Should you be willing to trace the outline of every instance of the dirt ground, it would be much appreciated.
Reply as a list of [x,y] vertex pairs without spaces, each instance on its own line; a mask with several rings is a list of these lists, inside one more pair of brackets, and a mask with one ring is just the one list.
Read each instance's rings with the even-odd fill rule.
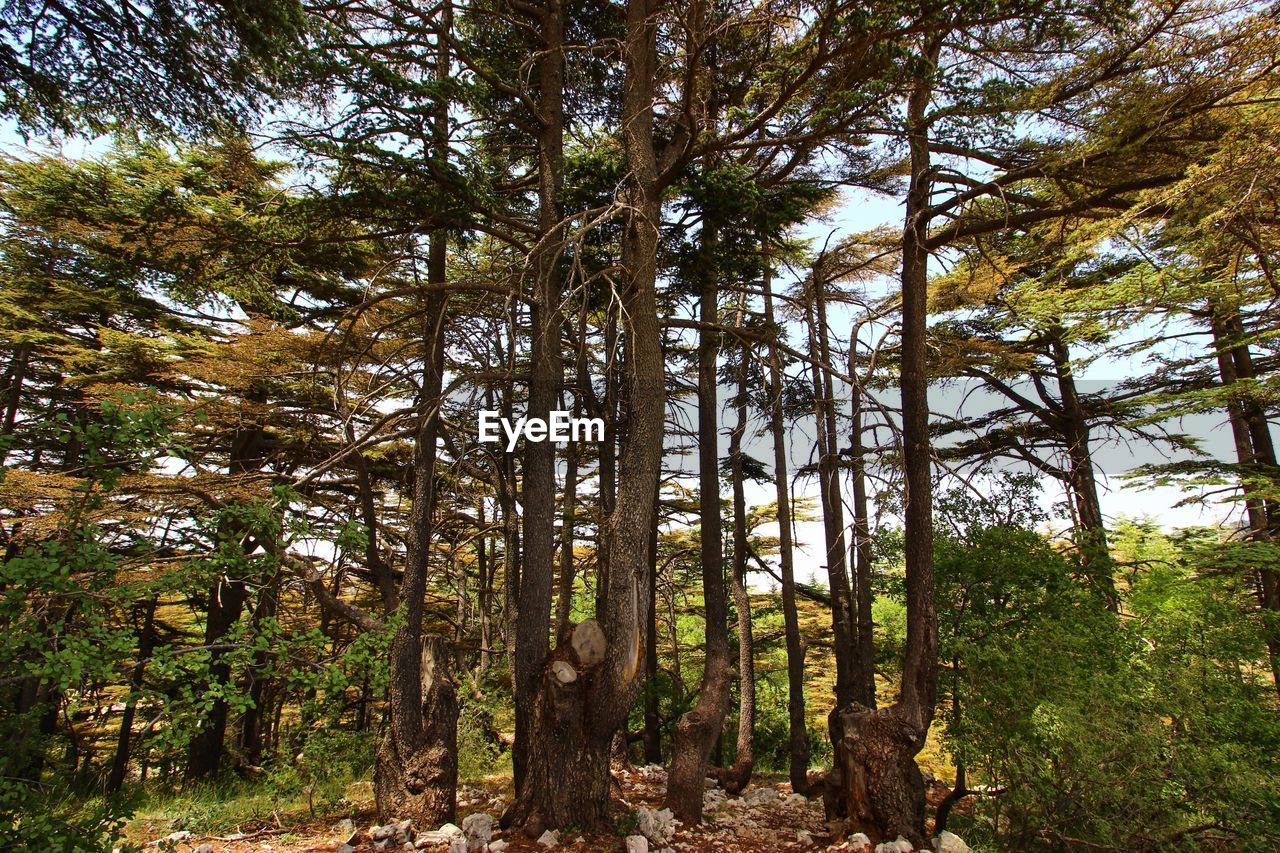
[[[741,798],[725,798],[719,790],[709,794],[702,824],[694,826],[679,824],[667,849],[680,853],[715,851],[726,853],[752,851],[849,850],[842,835],[833,833],[826,823],[821,802],[792,794],[789,783],[755,780]],[[351,825],[356,829],[351,842],[357,853],[372,853],[376,848],[368,833],[376,821],[372,800],[355,802],[349,825],[329,820],[293,823],[279,821],[240,827],[238,832],[221,835],[193,834],[162,846],[175,851],[192,851],[207,843],[217,853],[241,853],[245,851],[276,851],[280,853],[332,853],[347,839]],[[621,790],[615,789],[614,804],[620,827],[632,827],[626,832],[637,833],[631,815],[639,806],[660,809],[665,789],[665,770],[657,767],[615,767],[614,774]],[[499,831],[496,822],[508,803],[509,786],[496,777],[477,787],[465,786],[459,792],[457,824],[472,813],[483,812],[494,817],[494,840],[507,841],[506,853],[546,850],[520,833]],[[623,835],[602,836],[563,832],[556,851],[625,851]],[[130,841],[154,845],[171,834],[169,827],[141,822],[130,827]],[[946,793],[946,787],[937,783],[928,795],[935,805]],[[447,849],[446,845],[424,848],[430,851]],[[650,845],[652,852],[664,849],[658,845]]]

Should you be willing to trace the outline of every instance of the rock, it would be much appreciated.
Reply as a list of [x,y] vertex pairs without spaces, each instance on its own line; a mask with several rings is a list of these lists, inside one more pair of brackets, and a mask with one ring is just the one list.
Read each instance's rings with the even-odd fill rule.
[[350,843],[344,842],[336,848],[336,853],[355,853],[355,848]]
[[213,845],[206,843],[200,845],[193,850],[192,853],[215,853]]
[[638,827],[641,834],[654,844],[665,844],[674,838],[676,820],[670,809],[654,810],[641,806],[637,811]]
[[869,837],[863,833],[856,833],[847,840],[848,848],[852,851],[870,851],[873,846]]
[[354,821],[349,818],[344,818],[338,822],[335,826],[336,833],[345,843],[350,844],[356,834],[356,827]]
[[164,838],[153,843],[153,846],[158,846],[162,844],[177,844],[186,841],[192,837],[193,833],[185,830],[180,830],[169,834]]
[[914,848],[911,842],[901,836],[894,841],[881,843],[875,847],[875,853],[913,853]]
[[813,839],[812,834],[806,830],[801,830],[796,833],[796,838],[797,842],[804,846],[812,846],[814,842]]
[[537,840],[537,844],[541,847],[548,849],[556,847],[559,843],[558,832],[551,830],[546,830]]
[[477,850],[482,848],[492,839],[493,825],[493,819],[490,815],[483,813],[477,813],[466,816],[462,824],[462,830],[467,841],[469,849]]
[[625,842],[627,853],[648,853],[649,849],[649,843],[647,838],[642,835],[632,835],[626,837]]
[[934,847],[937,853],[970,853],[970,848],[964,841],[954,834],[945,830],[934,838]]
[[784,802],[786,806],[794,808],[806,807],[808,804],[808,798],[801,794],[793,793],[786,797]]
[[571,643],[573,650],[579,661],[585,667],[591,667],[603,661],[605,654],[607,643],[604,633],[599,623],[594,619],[587,619],[577,625],[572,632]]
[[389,823],[384,825],[371,828],[369,833],[371,838],[381,851],[391,847],[401,847],[406,843],[414,840],[412,820],[406,819],[401,821]]
[[768,804],[776,801],[780,799],[779,791],[771,787],[762,787],[749,790],[743,796],[744,802],[750,807],[756,807]]
[[503,853],[508,846],[508,842],[501,840],[496,840],[489,842],[486,849],[491,853]]
[[453,823],[446,823],[437,830],[420,832],[416,834],[416,845],[420,850],[440,844],[449,844],[453,851],[455,841],[460,841],[462,845],[461,850],[466,851],[466,838],[463,830]]

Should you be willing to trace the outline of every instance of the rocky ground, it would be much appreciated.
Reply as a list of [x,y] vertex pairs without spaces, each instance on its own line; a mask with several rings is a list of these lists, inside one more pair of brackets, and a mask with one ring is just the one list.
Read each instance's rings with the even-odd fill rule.
[[[536,840],[497,828],[497,820],[508,803],[499,784],[487,789],[466,787],[459,790],[458,824],[441,827],[416,827],[407,821],[376,826],[370,803],[338,823],[311,823],[288,827],[268,825],[219,836],[206,836],[187,830],[151,836],[146,842],[162,849],[203,853],[239,853],[252,850],[285,853],[365,853],[420,850],[456,853],[524,853],[528,851],[625,851],[629,853],[666,853],[827,850],[848,853],[908,853],[913,848],[904,840],[872,846],[863,835],[846,836],[839,825],[827,825],[821,802],[792,793],[788,784],[753,783],[741,797],[728,797],[721,789],[709,788],[705,796],[704,822],[695,826],[682,825],[661,807],[667,775],[662,767],[615,768],[620,790],[615,792],[615,809],[623,835],[597,836],[571,832],[549,833]],[[967,853],[968,849],[958,838],[947,833],[938,845],[939,853]],[[946,794],[944,788],[931,793],[931,800]]]

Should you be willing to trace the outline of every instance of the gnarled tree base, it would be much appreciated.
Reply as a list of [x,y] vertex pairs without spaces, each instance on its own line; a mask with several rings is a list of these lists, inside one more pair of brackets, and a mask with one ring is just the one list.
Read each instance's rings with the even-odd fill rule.
[[499,823],[504,827],[520,827],[528,837],[537,838],[546,830],[571,827],[591,831],[613,831],[610,816],[610,757],[613,738],[607,734],[602,736],[590,710],[595,668],[604,657],[604,636],[595,620],[587,620],[563,636],[547,662],[534,705],[526,769],[519,792]]
[[374,772],[374,788],[379,818],[385,821],[409,818],[420,828],[435,828],[456,818],[457,755],[456,736],[458,709],[456,690],[448,671],[449,655],[442,638],[430,635],[422,641],[422,688],[421,723],[414,738],[396,736],[397,725],[390,726],[378,749]]
[[842,809],[851,831],[864,832],[875,841],[903,836],[919,848],[924,843],[925,789],[923,778],[914,760],[925,739],[918,726],[904,715],[898,705],[874,710],[855,704],[834,713],[831,722],[836,748],[836,768],[830,776],[840,789]]

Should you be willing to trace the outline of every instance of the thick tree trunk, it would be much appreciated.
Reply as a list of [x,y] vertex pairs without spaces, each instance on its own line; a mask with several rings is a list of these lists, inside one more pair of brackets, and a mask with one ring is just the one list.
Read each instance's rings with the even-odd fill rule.
[[704,221],[701,238],[705,268],[701,292],[697,382],[698,420],[700,547],[705,623],[705,660],[698,699],[694,707],[683,715],[676,724],[665,803],[680,820],[697,823],[701,818],[709,755],[721,733],[730,702],[732,678],[727,626],[728,616],[724,576],[721,507],[719,484],[717,364],[720,346],[718,331],[712,331],[718,324],[718,277],[714,269],[717,236],[714,224]]
[[[391,726],[379,749],[374,774],[374,789],[379,815],[385,820],[411,818],[421,828],[433,828],[455,819],[455,801],[457,778],[457,730],[458,700],[450,672],[450,651],[444,639],[436,634],[421,637],[417,669],[420,679],[419,690],[415,691],[420,699],[413,737],[396,737],[397,728],[403,733],[405,726],[397,726],[396,716],[407,712],[402,703],[393,705]],[[395,697],[404,701],[401,693]]]
[[[645,762],[655,765],[662,763],[660,704],[655,680],[658,672],[657,629],[658,528],[660,523],[656,511],[651,526],[649,548],[649,601],[647,610],[645,651],[646,669],[644,724],[643,737]],[[658,501],[655,493],[655,507]]]
[[942,40],[937,36],[927,51],[929,76],[918,79],[907,104],[910,171],[902,245],[902,307],[901,360],[902,433],[905,491],[906,641],[900,696],[891,707],[872,710],[853,703],[834,716],[832,729],[841,735],[836,752],[837,780],[843,791],[843,805],[852,825],[876,839],[904,836],[918,848],[924,844],[925,789],[915,758],[923,746],[934,714],[938,671],[938,633],[933,560],[932,492],[928,402],[927,335],[928,251],[926,247],[932,180],[926,114],[932,95],[932,75]]
[[616,504],[606,523],[602,570],[608,585],[599,663],[583,656],[573,638],[596,633],[591,619],[560,638],[543,673],[535,702],[525,780],[502,822],[522,826],[528,834],[543,827],[609,830],[609,758],[614,736],[624,724],[643,683],[649,561],[648,544],[659,482],[665,425],[664,365],[656,299],[657,255],[661,209],[661,187],[654,148],[652,112],[657,68],[655,0],[628,0],[623,52],[626,69],[623,88],[622,137],[628,169],[622,197],[628,216],[622,227],[623,326],[628,348],[628,429],[620,461]]
[[[243,762],[253,766],[260,763],[264,747],[264,736],[267,727],[266,706],[266,680],[264,676],[268,659],[268,650],[258,650],[254,655],[252,668],[250,672],[249,696],[251,703],[245,712],[241,722],[241,746]],[[277,612],[279,575],[261,588],[253,616],[255,629],[265,620],[273,618]]]
[[794,562],[786,440],[782,399],[782,372],[777,336],[780,332],[775,323],[771,288],[772,282],[767,240],[762,240],[765,263],[763,288],[765,321],[774,332],[769,341],[768,361],[769,381],[769,422],[773,448],[777,522],[779,530],[779,562],[788,678],[789,774],[793,791],[807,794],[809,757],[804,685],[804,652],[798,622],[794,574]]
[[[247,596],[247,588],[244,582],[222,577],[211,590],[208,604],[204,640],[205,644],[211,648],[209,673],[210,683],[216,685],[226,684],[230,676],[230,666],[226,663],[224,652],[216,647],[241,616]],[[192,780],[211,777],[217,774],[222,760],[228,712],[227,702],[220,699],[215,702],[188,746],[185,778]]]
[[[560,352],[563,319],[559,275],[561,234],[559,196],[564,124],[563,97],[563,44],[564,10],[560,0],[550,0],[537,9],[535,17],[541,36],[538,48],[538,135],[539,239],[531,264],[535,275],[531,321],[531,368],[527,417],[547,420],[556,405],[563,376]],[[516,738],[513,756],[516,789],[520,790],[528,757],[533,706],[548,653],[555,566],[555,444],[549,441],[527,441],[524,448],[523,485],[523,556],[516,627],[515,678]]]

